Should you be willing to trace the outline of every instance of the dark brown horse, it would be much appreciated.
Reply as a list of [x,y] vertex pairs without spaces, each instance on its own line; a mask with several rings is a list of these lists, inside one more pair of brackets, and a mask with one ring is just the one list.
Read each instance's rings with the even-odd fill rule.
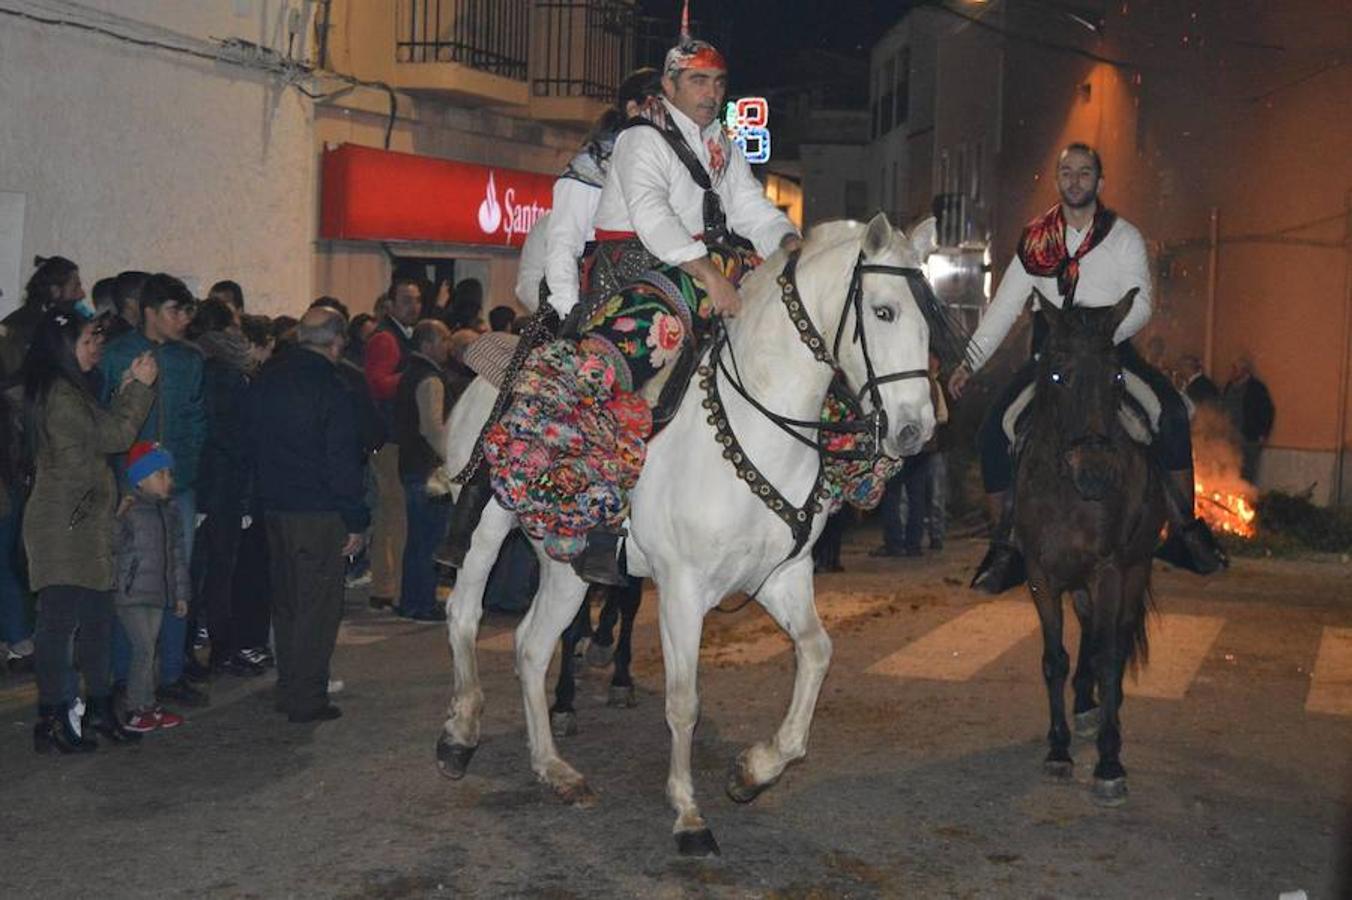
[[1126,773],[1119,759],[1121,740],[1119,720],[1123,675],[1128,664],[1143,662],[1147,651],[1146,623],[1152,556],[1166,515],[1160,477],[1145,448],[1131,439],[1118,418],[1126,385],[1111,338],[1133,303],[1134,290],[1111,308],[1062,310],[1039,297],[1050,331],[1037,365],[1036,391],[1016,473],[1015,531],[1026,558],[1030,590],[1037,607],[1044,640],[1043,670],[1050,702],[1049,750],[1044,767],[1051,776],[1068,777],[1074,771],[1063,695],[1070,662],[1063,645],[1063,594],[1069,590],[1081,629],[1080,651],[1073,681],[1076,731],[1089,738],[1097,725],[1098,763],[1094,771],[1094,797],[1107,806],[1126,801]]

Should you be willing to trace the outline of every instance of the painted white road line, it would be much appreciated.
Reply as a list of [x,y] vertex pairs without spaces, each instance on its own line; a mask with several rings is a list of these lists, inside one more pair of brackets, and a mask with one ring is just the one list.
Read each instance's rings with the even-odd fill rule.
[[1149,623],[1150,638],[1149,661],[1135,679],[1128,674],[1124,679],[1123,690],[1129,696],[1163,699],[1181,699],[1207,657],[1212,645],[1224,626],[1224,618],[1178,614],[1165,614],[1154,618]]
[[[701,659],[708,662],[754,665],[792,651],[793,641],[775,624],[772,630],[745,641],[734,636],[717,644],[702,646]],[[828,633],[854,619],[867,615],[894,599],[892,594],[850,594],[838,592],[824,593],[815,596],[818,615]],[[706,638],[710,630],[706,627]]]
[[1324,627],[1312,679],[1305,705],[1306,712],[1340,715],[1352,715],[1352,628]]
[[337,640],[337,646],[362,646],[382,642],[398,633],[384,627],[376,629],[342,623]]
[[866,670],[868,674],[946,681],[965,681],[1039,629],[1036,610],[1030,600],[989,602],[968,610],[954,619],[932,630],[896,652],[878,661]]

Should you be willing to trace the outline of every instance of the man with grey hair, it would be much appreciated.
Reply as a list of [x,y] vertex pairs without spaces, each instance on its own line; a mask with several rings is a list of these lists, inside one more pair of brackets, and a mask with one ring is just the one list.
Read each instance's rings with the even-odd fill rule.
[[342,712],[328,701],[329,667],[340,623],[344,596],[344,560],[359,551],[369,519],[359,465],[359,444],[353,404],[335,367],[347,339],[343,317],[332,309],[316,307],[308,310],[297,325],[298,347],[266,367],[248,391],[244,420],[246,450],[253,465],[256,487],[265,515],[273,590],[278,709],[296,724],[336,719]]

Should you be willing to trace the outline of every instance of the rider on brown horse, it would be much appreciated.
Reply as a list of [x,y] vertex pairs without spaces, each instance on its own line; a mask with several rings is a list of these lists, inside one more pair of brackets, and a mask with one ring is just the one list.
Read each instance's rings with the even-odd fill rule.
[[[1193,569],[1205,575],[1225,565],[1226,559],[1204,522],[1193,517],[1193,480],[1190,426],[1185,404],[1168,379],[1138,355],[1129,341],[1148,322],[1151,312],[1151,280],[1145,244],[1137,228],[1097,202],[1104,175],[1099,155],[1092,147],[1078,143],[1067,146],[1058,157],[1056,179],[1061,202],[1024,229],[1015,260],[1011,263],[991,305],[967,347],[966,360],[950,377],[949,390],[957,398],[970,378],[998,348],[1035,289],[1060,308],[1110,306],[1136,288],[1134,304],[1113,335],[1119,361],[1136,393],[1154,395],[1142,398],[1144,406],[1158,408],[1153,445],[1156,460],[1169,476],[1166,483],[1171,526],[1189,553]],[[996,594],[1022,582],[1022,559],[1010,539],[1013,463],[1005,424],[1010,407],[1031,389],[1036,370],[1032,360],[1016,373],[1007,388],[994,400],[981,428],[980,442],[982,472],[993,523],[991,544],[971,586]],[[1037,358],[1046,336],[1047,325],[1039,313],[1034,319],[1033,354]]]

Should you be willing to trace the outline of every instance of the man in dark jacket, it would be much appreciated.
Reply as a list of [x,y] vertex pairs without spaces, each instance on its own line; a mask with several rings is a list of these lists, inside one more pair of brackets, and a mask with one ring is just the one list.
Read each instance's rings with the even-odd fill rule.
[[1209,378],[1203,369],[1201,362],[1196,356],[1186,355],[1181,358],[1179,364],[1183,392],[1197,409],[1204,406],[1220,407],[1220,392],[1213,380]]
[[1275,419],[1275,409],[1266,385],[1254,375],[1252,361],[1242,356],[1233,364],[1231,377],[1225,387],[1222,397],[1223,408],[1242,438],[1242,458],[1241,475],[1247,482],[1256,483],[1262,450],[1272,430]]
[[[132,360],[146,351],[153,351],[161,373],[155,387],[156,399],[137,439],[158,443],[170,451],[176,463],[173,501],[184,530],[183,551],[191,559],[195,533],[197,476],[201,452],[206,436],[206,411],[203,386],[203,354],[183,340],[194,309],[194,298],[181,280],[161,272],[147,278],[140,292],[141,329],[127,332],[106,346],[101,366],[105,404],[114,393]],[[162,619],[160,641],[160,699],[199,706],[206,698],[184,678],[188,661],[186,620],[168,616]],[[115,658],[115,665],[120,669],[120,659]]]
[[329,309],[311,308],[297,325],[298,346],[264,369],[249,390],[245,413],[246,444],[254,465],[255,483],[265,514],[274,598],[273,616],[278,677],[278,708],[293,723],[336,719],[342,712],[328,701],[329,667],[342,614],[345,558],[359,552],[368,520],[358,459],[358,441],[353,404],[335,368],[346,340],[342,316]]
[[428,319],[419,323],[413,331],[413,350],[406,362],[394,405],[394,436],[400,448],[398,466],[406,503],[407,533],[403,556],[399,614],[424,623],[445,621],[445,614],[436,604],[436,575],[433,554],[445,533],[450,509],[449,503],[430,499],[426,488],[429,475],[444,462],[446,421],[454,397],[443,372],[449,353],[450,330],[440,321]]

